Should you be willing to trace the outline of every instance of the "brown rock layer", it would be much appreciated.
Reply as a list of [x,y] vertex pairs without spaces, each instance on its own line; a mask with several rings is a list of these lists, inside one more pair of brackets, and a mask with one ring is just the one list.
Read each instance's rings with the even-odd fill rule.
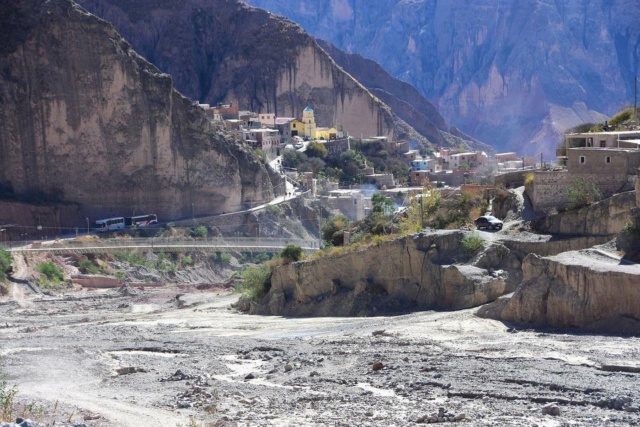
[[173,89],[171,77],[162,73],[135,53],[111,25],[89,14],[69,0],[28,0],[4,5],[0,19],[0,46],[0,183],[15,195],[44,194],[47,198],[81,203],[89,218],[157,212],[161,219],[237,210],[245,200],[262,201],[274,196],[271,177],[254,155],[214,126],[200,109]]

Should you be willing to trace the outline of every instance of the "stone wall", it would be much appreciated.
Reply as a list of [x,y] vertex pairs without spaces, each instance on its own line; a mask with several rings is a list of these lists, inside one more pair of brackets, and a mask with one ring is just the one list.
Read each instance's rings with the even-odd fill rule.
[[601,236],[608,236],[612,237],[621,231],[625,224],[633,218],[632,209],[636,208],[636,191],[632,191],[614,195],[610,198],[589,206],[552,215],[542,217],[532,222],[532,228],[537,232],[558,235]]
[[[609,197],[618,192],[624,191],[626,189],[633,188],[629,176],[626,172],[620,173],[601,174],[591,170],[593,173],[584,173],[576,174],[565,171],[534,171],[534,179],[531,185],[527,187],[527,193],[532,203],[534,211],[542,211],[554,208],[559,210],[568,208],[569,202],[567,193],[573,186],[573,180],[580,178],[592,182],[600,189],[603,198]],[[631,179],[635,180],[635,176]]]

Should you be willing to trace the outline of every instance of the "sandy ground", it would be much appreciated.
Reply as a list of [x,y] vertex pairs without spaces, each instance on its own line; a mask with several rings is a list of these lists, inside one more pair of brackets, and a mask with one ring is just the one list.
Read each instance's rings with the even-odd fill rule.
[[[293,319],[244,315],[229,307],[238,296],[174,288],[148,289],[134,296],[119,296],[115,291],[74,293],[59,297],[34,297],[17,292],[0,303],[0,351],[9,380],[17,385],[23,402],[37,402],[49,410],[48,419],[81,422],[89,426],[184,426],[193,414],[199,425],[278,426],[407,426],[443,408],[448,415],[466,415],[462,425],[495,426],[523,426],[640,425],[640,413],[610,409],[616,398],[630,398],[636,408],[640,402],[640,339],[575,334],[565,331],[515,330],[500,322],[477,318],[472,310],[453,312],[423,312],[394,317]],[[551,402],[557,402],[561,416],[543,415],[540,408]],[[381,361],[383,368],[374,372],[371,365]]]

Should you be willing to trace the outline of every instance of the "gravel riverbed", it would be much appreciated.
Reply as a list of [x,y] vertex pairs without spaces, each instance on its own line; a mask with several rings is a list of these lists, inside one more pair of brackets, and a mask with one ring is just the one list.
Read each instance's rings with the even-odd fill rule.
[[503,323],[474,316],[475,309],[453,312],[422,312],[392,317],[344,318],[288,318],[242,315],[231,307],[238,295],[180,287],[147,289],[131,296],[122,296],[115,291],[77,292],[58,297],[6,298],[0,302],[0,354],[9,382],[18,386],[20,401],[41,405],[42,424],[69,422],[89,426],[166,426],[187,425],[190,416],[201,426],[399,426],[450,421],[473,426],[640,426],[640,339],[578,334],[570,331],[517,329]]

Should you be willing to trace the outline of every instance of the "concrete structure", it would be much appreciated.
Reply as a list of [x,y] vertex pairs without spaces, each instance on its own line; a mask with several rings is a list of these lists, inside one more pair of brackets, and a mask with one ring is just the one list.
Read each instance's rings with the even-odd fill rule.
[[515,161],[519,160],[519,158],[516,152],[507,152],[505,153],[499,153],[495,155],[495,162],[498,163],[503,163],[509,161]]
[[475,152],[468,152],[453,154],[450,155],[450,166],[452,169],[456,169],[466,164],[470,168],[475,168],[479,166],[487,163],[488,157],[484,152],[479,151]]
[[350,148],[350,142],[349,138],[341,138],[343,139],[330,140],[325,142],[325,146],[328,150],[328,154],[333,155],[338,155],[349,150]]
[[568,191],[576,185],[576,180],[581,179],[593,183],[600,191],[603,198],[607,198],[617,193],[633,189],[637,173],[637,169],[640,165],[640,150],[631,149],[580,147],[566,150],[567,169],[558,171],[533,171],[533,182],[527,186],[527,193],[532,203],[534,210],[541,211],[552,209],[565,209],[569,204]]
[[297,136],[305,137],[305,127],[303,122],[299,120],[295,119],[294,119],[290,121],[290,137]]
[[393,174],[376,174],[375,173],[371,174],[365,175],[365,178],[370,182],[376,185],[381,189],[386,188],[394,188],[396,184],[394,179]]
[[314,114],[313,109],[308,105],[303,111],[302,121],[304,125],[304,135],[310,139],[316,139],[316,126]]
[[291,122],[296,119],[292,118],[278,117],[275,120],[275,128],[279,131],[281,139],[281,144],[286,144],[290,143],[291,137]]
[[338,132],[336,128],[318,127],[316,129],[316,139],[327,140],[325,141],[333,140],[337,139]]
[[262,125],[262,126],[267,127],[275,127],[276,123],[276,117],[274,113],[259,113],[258,115],[258,119]]
[[331,207],[338,210],[349,219],[354,221],[364,219],[370,210],[371,208],[371,200],[366,198],[361,190],[333,190],[329,192],[329,196],[326,200]]
[[243,139],[253,147],[261,149],[265,155],[267,161],[271,161],[277,157],[277,151],[280,144],[280,135],[278,131],[274,129],[263,128],[261,129],[249,129],[243,131]]

